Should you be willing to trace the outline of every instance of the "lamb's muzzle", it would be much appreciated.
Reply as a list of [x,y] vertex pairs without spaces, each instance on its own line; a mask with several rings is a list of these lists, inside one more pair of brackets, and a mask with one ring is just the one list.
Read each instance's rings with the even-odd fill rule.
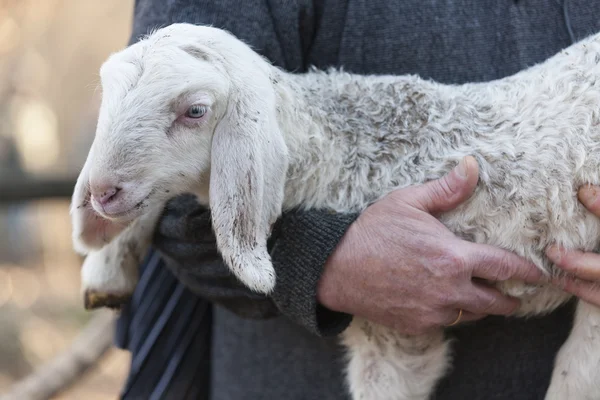
[[[282,211],[293,207],[326,208],[339,212],[358,211],[395,189],[442,177],[464,156],[473,155],[480,166],[480,181],[472,198],[455,210],[439,217],[452,232],[472,241],[503,247],[531,260],[549,275],[559,274],[543,253],[551,243],[591,251],[600,243],[600,221],[579,204],[574,191],[582,184],[600,184],[600,81],[600,35],[592,36],[542,63],[511,77],[482,84],[443,85],[413,76],[360,76],[334,71],[292,75],[275,68],[233,36],[216,28],[177,24],[160,30],[142,41],[112,56],[101,69],[103,97],[96,137],[77,184],[72,203],[75,245],[88,254],[82,273],[86,293],[128,295],[137,280],[137,266],[146,251],[156,221],[167,199],[185,192],[195,192],[202,204],[210,206],[219,251],[232,271],[249,288],[268,294],[276,282],[266,245],[270,227]],[[350,352],[348,378],[352,395],[358,399],[427,399],[449,363],[448,346],[441,331],[426,336],[408,337],[357,318],[342,337]],[[600,391],[600,351],[591,351],[592,338],[600,338],[600,310],[581,302],[571,336],[559,354],[547,399],[594,398]],[[517,315],[532,315],[550,312],[570,297],[552,286],[529,287],[521,282],[503,282],[498,288],[523,300]],[[111,174],[117,179],[105,187],[95,188],[94,177],[105,179]],[[127,182],[131,185],[112,195],[112,189]]]

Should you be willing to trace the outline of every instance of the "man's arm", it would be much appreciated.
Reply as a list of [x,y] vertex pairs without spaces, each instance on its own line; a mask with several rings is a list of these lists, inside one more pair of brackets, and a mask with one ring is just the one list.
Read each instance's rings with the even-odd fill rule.
[[243,286],[227,269],[217,251],[215,238],[211,226],[210,211],[197,203],[192,196],[182,196],[169,203],[155,233],[154,242],[170,270],[189,288],[195,293],[227,308],[238,315],[248,318],[267,318],[282,314],[295,321],[313,333],[326,336],[339,334],[352,319],[348,314],[330,311],[318,303],[316,290],[325,263],[350,224],[355,220],[357,214],[336,214],[320,211],[293,211],[285,213],[276,223],[268,245],[277,276],[276,286],[271,298],[252,292]]

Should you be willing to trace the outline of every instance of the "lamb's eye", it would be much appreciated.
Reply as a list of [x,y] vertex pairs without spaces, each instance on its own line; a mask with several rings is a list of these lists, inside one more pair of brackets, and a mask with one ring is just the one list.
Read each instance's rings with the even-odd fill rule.
[[200,105],[192,105],[187,111],[185,115],[187,116],[185,117],[197,119],[203,117],[207,111],[206,106]]

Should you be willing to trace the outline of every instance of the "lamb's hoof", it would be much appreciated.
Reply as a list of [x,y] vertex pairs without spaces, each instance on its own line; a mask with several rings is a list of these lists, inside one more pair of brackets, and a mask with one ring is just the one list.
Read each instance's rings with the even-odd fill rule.
[[92,290],[86,290],[84,293],[84,306],[86,310],[92,310],[100,308],[108,308],[114,310],[121,310],[122,307],[129,302],[132,294],[124,293],[109,293]]

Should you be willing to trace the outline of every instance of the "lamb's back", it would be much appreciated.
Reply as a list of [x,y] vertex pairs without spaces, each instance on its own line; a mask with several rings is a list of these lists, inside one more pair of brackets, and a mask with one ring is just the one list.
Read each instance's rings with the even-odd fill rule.
[[[314,73],[307,98],[316,99],[312,117],[322,125],[327,140],[315,140],[313,173],[304,165],[304,174],[312,174],[312,190],[302,191],[301,184],[293,189],[305,194],[302,202],[305,206],[330,208],[339,211],[359,211],[391,191],[441,177],[448,172],[466,155],[475,156],[480,168],[480,180],[472,198],[454,211],[441,216],[441,220],[456,234],[471,241],[499,246],[532,260],[542,269],[550,273],[557,272],[543,254],[547,246],[554,243],[590,251],[596,249],[600,240],[600,220],[587,211],[577,200],[576,191],[582,184],[600,184],[600,80],[600,40],[595,36],[534,67],[508,78],[492,82],[463,85],[442,85],[413,76],[392,77],[384,76],[366,78],[338,72]],[[523,313],[556,307],[566,297],[550,287],[539,291],[531,298],[523,285],[510,283],[503,288],[526,299]]]

